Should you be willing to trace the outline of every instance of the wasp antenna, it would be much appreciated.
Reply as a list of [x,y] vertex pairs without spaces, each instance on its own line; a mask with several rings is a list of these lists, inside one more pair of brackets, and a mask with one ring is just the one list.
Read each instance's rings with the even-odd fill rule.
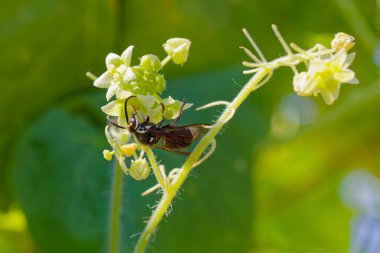
[[183,109],[186,103],[186,98],[183,98],[183,103],[180,109],[179,115],[178,116],[170,126],[172,127],[175,126],[178,121],[181,117],[183,112]]
[[136,97],[138,96],[131,96],[129,97],[125,100],[124,106],[124,110],[126,118],[127,123],[129,126],[129,119],[127,109],[127,107],[129,99]]
[[121,126],[114,122],[108,117],[110,116],[107,116],[107,122],[114,126],[115,126],[122,129],[126,129],[126,127]]
[[161,126],[164,120],[164,115],[165,107],[163,103],[161,102],[160,104],[162,108],[162,120],[156,125]]

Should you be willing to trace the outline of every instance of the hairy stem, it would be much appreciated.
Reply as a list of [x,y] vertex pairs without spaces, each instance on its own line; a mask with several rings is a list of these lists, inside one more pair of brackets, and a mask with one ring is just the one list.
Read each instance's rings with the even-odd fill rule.
[[147,147],[144,147],[144,151],[145,151],[147,156],[149,160],[154,173],[157,181],[160,185],[163,190],[166,191],[166,187],[165,180],[162,175],[159,168],[154,155],[151,149]]
[[119,249],[120,245],[119,246],[120,228],[119,230],[120,222],[120,211],[122,191],[123,175],[123,171],[120,166],[118,162],[116,162],[114,172],[111,192],[110,215],[109,219],[108,242],[108,253],[119,253]]
[[177,176],[171,185],[167,186],[167,190],[163,195],[157,207],[153,212],[134,249],[134,253],[143,253],[154,231],[169,207],[172,200],[176,195],[178,191],[187,177],[194,164],[196,163],[202,154],[214,139],[217,134],[223,126],[227,123],[231,116],[251,92],[262,86],[266,82],[262,82],[262,80],[273,71],[270,69],[262,68],[250,79],[231,103],[226,108],[217,121],[208,132],[200,141],[183,165]]

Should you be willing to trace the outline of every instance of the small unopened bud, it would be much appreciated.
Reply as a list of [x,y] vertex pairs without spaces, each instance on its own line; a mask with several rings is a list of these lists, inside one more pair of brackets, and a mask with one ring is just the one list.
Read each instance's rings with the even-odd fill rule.
[[148,69],[159,70],[161,67],[161,62],[159,58],[156,55],[150,54],[143,56],[140,61],[140,66],[144,68],[144,69]]
[[183,38],[171,38],[163,45],[164,49],[171,58],[175,64],[182,64],[186,62],[188,57],[191,41],[187,39]]
[[136,143],[133,143],[129,144],[123,145],[120,147],[122,151],[125,156],[130,156],[134,155],[136,151],[137,145]]
[[140,158],[136,160],[132,160],[129,171],[130,176],[136,180],[142,180],[146,179],[149,175],[151,170],[149,165],[145,158],[143,159]]
[[342,49],[347,52],[355,45],[355,39],[354,37],[342,32],[338,33],[337,33],[334,38],[331,42],[331,47],[337,51],[341,50]]
[[103,156],[106,160],[111,161],[113,156],[113,152],[110,151],[106,149],[107,150],[103,150]]

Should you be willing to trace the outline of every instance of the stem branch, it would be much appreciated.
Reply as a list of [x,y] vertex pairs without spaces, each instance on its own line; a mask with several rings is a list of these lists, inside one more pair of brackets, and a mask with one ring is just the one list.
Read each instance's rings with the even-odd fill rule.
[[161,67],[163,68],[171,59],[172,58],[168,55],[166,58],[161,61]]

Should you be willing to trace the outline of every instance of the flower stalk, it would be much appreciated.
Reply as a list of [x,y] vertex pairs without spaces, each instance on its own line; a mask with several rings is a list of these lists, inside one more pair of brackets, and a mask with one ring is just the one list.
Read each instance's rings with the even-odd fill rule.
[[119,253],[120,243],[120,212],[122,194],[123,172],[118,162],[116,162],[114,172],[111,192],[110,213],[109,221],[108,244],[108,253]]

